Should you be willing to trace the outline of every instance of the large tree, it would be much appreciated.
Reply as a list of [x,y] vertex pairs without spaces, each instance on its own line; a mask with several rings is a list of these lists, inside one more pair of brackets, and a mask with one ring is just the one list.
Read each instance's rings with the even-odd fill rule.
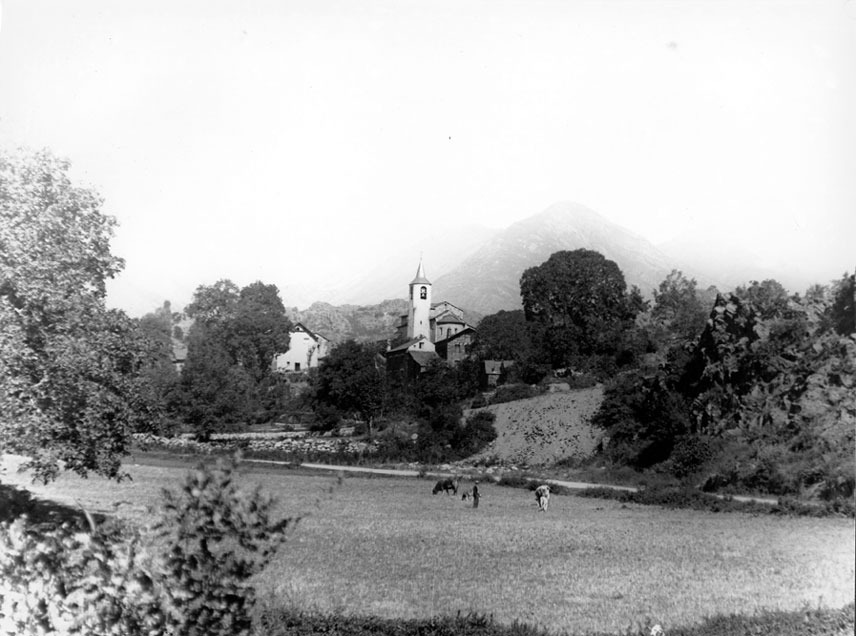
[[641,296],[635,288],[628,294],[623,274],[615,262],[592,250],[579,249],[554,253],[543,264],[525,270],[520,280],[521,294],[526,319],[533,327],[542,348],[554,366],[581,364],[596,356],[613,355],[620,346],[625,331],[642,305]]
[[479,324],[473,349],[480,359],[493,360],[511,360],[520,361],[528,358],[532,353],[532,345],[527,327],[526,319],[523,310],[505,311],[503,310],[483,318]]
[[[143,367],[141,373],[147,381],[147,386],[151,392],[151,401],[164,405],[169,412],[174,412],[176,408],[177,393],[179,377],[174,361],[173,342],[174,317],[169,300],[165,301],[160,308],[143,316],[138,322],[142,335],[150,341],[153,355],[151,362]],[[157,433],[168,432],[169,425],[166,419],[159,421],[154,419],[147,422],[146,430]]]
[[697,284],[694,278],[686,278],[680,270],[672,270],[654,292],[654,305],[651,312],[654,319],[658,321],[669,334],[669,339],[673,341],[681,341],[692,340],[700,335],[705,326],[710,309],[704,305],[697,289]]
[[336,346],[321,362],[314,383],[314,398],[316,410],[331,407],[341,414],[355,414],[366,422],[369,434],[372,434],[374,419],[383,412],[387,398],[385,370],[379,359],[377,347],[352,340],[348,340]]
[[273,377],[272,363],[275,355],[288,351],[290,324],[276,286],[257,282],[240,289],[230,280],[222,280],[210,286],[199,286],[185,312],[194,322],[188,333],[188,354],[182,377],[184,417],[201,437],[207,437],[211,432],[269,418],[271,404],[276,402],[275,390],[278,385]]
[[102,200],[93,190],[74,186],[68,175],[69,163],[45,151],[13,154],[0,153],[0,449],[30,455],[37,477],[45,481],[56,476],[60,466],[82,474],[92,471],[115,478],[119,473],[121,456],[127,451],[129,433],[155,414],[158,406],[147,402],[139,370],[151,361],[150,341],[142,337],[135,323],[121,312],[105,308],[105,283],[123,269],[124,262],[109,251],[116,220],[101,213]]

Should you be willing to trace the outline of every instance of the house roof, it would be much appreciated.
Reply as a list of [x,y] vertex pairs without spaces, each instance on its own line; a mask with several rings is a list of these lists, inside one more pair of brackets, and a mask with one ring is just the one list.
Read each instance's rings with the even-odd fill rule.
[[424,267],[421,259],[420,260],[416,276],[410,284],[412,285],[419,284],[426,284],[431,285],[430,281],[425,277]]
[[313,339],[317,340],[316,334],[315,334],[308,328],[304,325],[298,321],[293,327],[290,331],[290,333],[303,332],[310,336]]
[[406,351],[409,347],[415,344],[421,340],[426,340],[425,336],[420,336],[409,340],[402,344],[391,349],[386,353],[394,353],[402,351]]

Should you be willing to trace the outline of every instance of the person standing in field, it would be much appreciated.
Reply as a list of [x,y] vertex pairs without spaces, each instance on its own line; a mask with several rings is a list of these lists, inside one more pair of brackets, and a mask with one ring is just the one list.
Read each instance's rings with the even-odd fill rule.
[[479,481],[475,481],[473,486],[471,495],[473,499],[473,508],[478,508],[480,496],[478,485]]

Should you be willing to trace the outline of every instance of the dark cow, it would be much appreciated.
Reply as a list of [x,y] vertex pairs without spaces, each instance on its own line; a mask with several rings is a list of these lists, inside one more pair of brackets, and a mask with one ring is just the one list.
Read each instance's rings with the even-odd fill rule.
[[458,488],[458,481],[450,478],[438,480],[431,493],[435,495],[442,491],[449,495],[449,491],[456,496]]

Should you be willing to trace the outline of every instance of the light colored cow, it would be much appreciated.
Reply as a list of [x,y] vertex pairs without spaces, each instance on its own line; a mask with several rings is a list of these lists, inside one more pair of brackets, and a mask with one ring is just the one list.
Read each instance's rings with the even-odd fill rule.
[[535,489],[535,494],[537,503],[540,511],[546,512],[548,508],[550,495],[550,489],[549,485],[544,484]]

